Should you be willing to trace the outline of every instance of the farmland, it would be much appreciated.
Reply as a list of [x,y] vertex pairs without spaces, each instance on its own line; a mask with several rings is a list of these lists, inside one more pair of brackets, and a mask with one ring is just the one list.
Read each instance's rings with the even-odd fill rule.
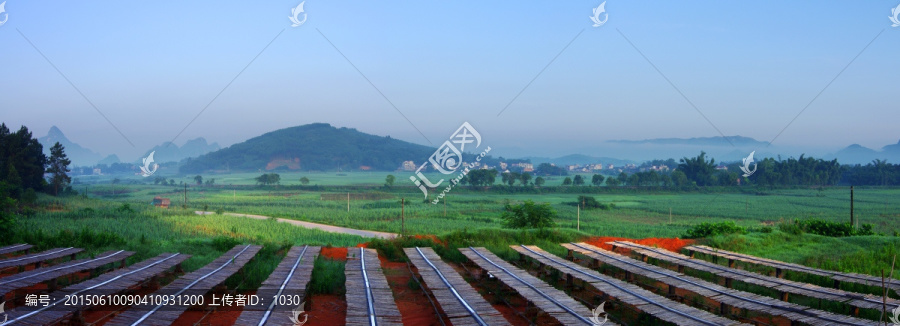
[[[203,179],[215,178],[215,184],[194,185],[193,176],[174,178],[189,185],[153,185],[138,177],[116,179],[103,176],[80,180],[73,187],[80,194],[56,197],[41,194],[37,203],[17,218],[17,231],[3,243],[30,243],[41,249],[69,246],[85,248],[90,256],[113,248],[137,252],[128,262],[133,263],[170,251],[193,255],[183,264],[186,272],[200,269],[239,243],[263,245],[261,252],[244,267],[244,274],[230,278],[226,285],[239,291],[253,291],[272,273],[290,246],[307,244],[334,247],[365,245],[376,249],[390,261],[405,261],[402,248],[414,246],[434,247],[444,259],[457,265],[467,260],[456,248],[474,246],[484,247],[509,262],[519,257],[510,244],[532,244],[559,256],[566,253],[559,243],[617,237],[637,239],[681,237],[699,223],[732,221],[749,231],[742,234],[714,235],[698,241],[715,247],[827,269],[875,275],[891,268],[891,260],[900,250],[898,215],[900,189],[881,187],[856,187],[854,209],[857,223],[874,225],[875,235],[837,238],[780,229],[791,221],[811,218],[836,222],[848,222],[850,205],[848,187],[758,188],[710,187],[688,192],[636,187],[546,186],[538,188],[495,186],[488,190],[457,187],[439,205],[423,202],[420,190],[401,181],[391,187],[383,186],[385,172],[283,174],[281,185],[255,186],[252,173],[209,175]],[[501,216],[506,204],[518,204],[528,200],[549,204],[556,213],[557,226],[549,232],[507,229]],[[345,294],[340,285],[344,270],[344,262],[319,257],[310,286],[315,303]],[[302,228],[276,221],[277,217],[366,230],[413,234],[420,235],[388,241]],[[574,204],[580,194],[592,197],[610,208],[580,210]],[[169,209],[149,205],[156,196],[172,199]],[[253,214],[273,217],[262,221],[223,213]],[[843,289],[872,294],[871,288],[847,285]],[[822,280],[792,274],[793,279],[822,284]],[[310,317],[319,318],[323,306],[313,306]],[[405,267],[395,269],[390,274],[405,275]],[[197,210],[217,212],[209,215],[196,215]],[[301,186],[299,178],[307,177],[311,183]],[[406,288],[409,280],[393,287]],[[404,199],[402,221],[400,201]]]
[[[404,216],[407,234],[439,234],[453,229],[471,228],[502,227],[500,216],[505,204],[531,199],[552,204],[559,216],[557,221],[561,227],[576,229],[578,212],[574,203],[581,191],[602,203],[613,204],[614,208],[607,210],[594,209],[581,212],[580,230],[589,234],[622,236],[636,238],[681,236],[688,228],[699,223],[732,220],[739,225],[752,228],[775,224],[780,221],[813,218],[841,222],[849,222],[850,200],[848,187],[773,189],[748,187],[737,192],[732,188],[713,189],[694,192],[674,192],[665,190],[597,187],[562,187],[565,191],[521,192],[521,186],[512,187],[512,191],[504,192],[505,187],[489,191],[473,190],[462,187],[454,188],[444,202],[434,205],[422,201],[422,192],[401,180],[391,189],[382,186],[386,173],[357,172],[340,175],[330,173],[282,175],[283,185],[262,188],[252,185],[253,174],[211,175],[205,178],[216,178],[216,186],[189,186],[187,190],[188,209],[245,213],[300,220],[353,228],[401,233],[400,199],[405,198]],[[873,224],[878,233],[891,234],[900,229],[900,220],[895,218],[900,210],[900,189],[886,188],[856,188],[854,210],[857,224]],[[180,186],[102,184],[76,187],[80,191],[87,189],[91,196],[129,204],[133,206],[147,205],[154,196],[171,198],[174,206],[182,206],[184,188]],[[350,212],[346,200],[323,200],[322,194],[333,194],[343,199],[347,193],[351,193]],[[365,193],[376,193],[388,199],[372,200],[357,199]],[[305,176],[310,179],[310,186],[300,186],[298,179]],[[179,181],[190,182],[189,177]]]

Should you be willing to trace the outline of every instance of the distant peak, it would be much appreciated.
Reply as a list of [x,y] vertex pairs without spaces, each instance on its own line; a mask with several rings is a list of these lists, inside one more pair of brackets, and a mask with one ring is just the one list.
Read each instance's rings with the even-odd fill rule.
[[52,126],[48,132],[48,136],[57,138],[58,137],[65,137],[61,130],[56,126],[54,126],[56,125]]

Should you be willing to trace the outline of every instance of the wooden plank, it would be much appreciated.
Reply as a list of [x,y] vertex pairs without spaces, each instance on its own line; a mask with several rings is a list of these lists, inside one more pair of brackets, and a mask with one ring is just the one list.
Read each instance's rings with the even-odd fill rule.
[[32,264],[40,265],[41,263],[69,256],[73,260],[75,255],[83,251],[83,249],[69,247],[67,248],[56,248],[41,252],[5,259],[0,260],[0,270],[1,270],[13,267],[23,267]]
[[109,251],[98,255],[92,259],[87,258],[78,260],[74,260],[49,267],[35,269],[0,279],[0,297],[4,297],[9,293],[15,290],[41,283],[54,280],[61,277],[98,268],[111,263],[118,262],[124,262],[124,260],[134,254],[134,252],[120,250],[118,251]]
[[[564,325],[594,325],[589,318],[593,316],[591,310],[576,301],[564,292],[518,268],[498,257],[483,247],[475,248],[459,248],[460,251],[483,270],[499,280],[514,290],[545,313]],[[615,326],[614,322],[608,322],[603,325]]]
[[509,246],[521,254],[529,257],[547,266],[551,267],[588,283],[601,292],[635,308],[659,319],[679,325],[748,325],[739,322],[709,313],[668,299],[634,285],[604,275],[582,266],[550,254],[535,246]]
[[508,321],[473,288],[449,265],[442,261],[432,248],[404,248],[405,253],[416,267],[425,284],[426,288],[430,290],[453,325],[509,325]]
[[[229,277],[240,270],[245,264],[251,260],[262,247],[254,245],[238,245],[207,265],[191,273],[184,275],[156,292],[154,294],[176,297],[187,297],[196,295],[205,294],[215,287],[222,284]],[[170,325],[185,311],[191,306],[183,304],[161,304],[159,305],[148,305],[134,306],[115,317],[106,324],[110,326],[121,325]]]
[[883,304],[887,304],[888,311],[900,306],[900,301],[889,297],[883,302],[883,297],[856,293],[778,278],[735,268],[728,267],[700,259],[693,258],[663,249],[645,246],[625,241],[608,242],[618,247],[629,249],[637,253],[680,266],[706,272],[725,278],[773,289],[785,293],[800,295],[812,298],[844,303],[853,307],[868,309],[882,310]]
[[[721,257],[753,264],[767,266],[779,269],[786,270],[831,278],[837,281],[847,282],[877,287],[881,287],[882,277],[863,274],[853,273],[845,273],[814,268],[801,265],[748,255],[709,247],[707,246],[698,245],[685,247],[685,249],[717,257]],[[900,280],[896,279],[886,279],[885,282],[888,287],[895,290],[900,290]]]
[[22,251],[26,251],[30,250],[33,246],[29,244],[26,244],[22,243],[20,244],[16,244],[0,248],[0,255],[2,255],[14,253]]
[[347,262],[345,268],[346,282],[345,280],[347,306],[346,325],[402,325],[402,317],[397,307],[391,290],[381,268],[376,250],[363,248],[348,248]]
[[[274,300],[275,296],[298,297],[305,302],[307,286],[310,280],[315,261],[322,247],[300,246],[295,246],[290,249],[281,262],[260,287],[256,294],[270,303],[263,305],[246,306],[234,325],[279,325],[290,324],[290,319],[293,315],[293,311],[297,306],[282,305],[282,303],[292,302],[294,300]],[[302,321],[306,317],[300,317]]]
[[670,286],[689,291],[731,307],[755,311],[773,316],[779,316],[794,321],[817,325],[879,325],[875,321],[859,319],[814,309],[772,298],[732,289],[679,273],[624,256],[584,243],[570,243],[561,245],[566,248],[573,250],[611,266],[664,283]]
[[48,307],[36,307],[22,306],[8,312],[9,324],[22,325],[50,325],[63,321],[67,317],[89,307],[82,302],[74,301],[65,302],[67,296],[100,296],[124,293],[129,289],[144,283],[156,276],[180,264],[191,255],[165,253],[156,257],[137,263],[125,268],[103,274],[93,279],[78,283],[49,294],[53,300]]

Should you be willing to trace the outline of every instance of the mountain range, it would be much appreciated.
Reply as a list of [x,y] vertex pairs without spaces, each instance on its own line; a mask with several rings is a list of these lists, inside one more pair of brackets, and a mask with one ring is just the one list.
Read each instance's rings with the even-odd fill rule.
[[220,146],[214,142],[210,144],[205,138],[200,137],[192,140],[187,141],[184,145],[180,147],[171,142],[165,142],[162,144],[154,147],[146,152],[142,157],[147,157],[152,152],[154,152],[154,159],[156,163],[179,162],[185,158],[196,157],[211,152],[219,150]]
[[[72,162],[72,166],[93,166],[99,164],[103,164],[108,165],[122,162],[117,155],[113,154],[104,157],[100,154],[69,140],[61,130],[57,126],[52,126],[46,136],[37,138],[43,147],[44,154],[49,156],[51,147],[57,142],[64,146],[66,155]],[[195,157],[220,149],[219,145],[216,143],[209,144],[203,137],[190,140],[180,147],[169,142],[164,143],[153,148],[147,151],[143,157],[148,156],[150,152],[155,151],[154,158],[157,163],[178,162],[189,157]],[[140,163],[141,159],[139,158],[132,163]]]
[[[181,172],[196,173],[212,170],[224,171],[299,170],[333,171],[338,170],[395,170],[405,161],[423,162],[435,151],[433,147],[411,143],[385,136],[372,135],[348,128],[338,128],[326,123],[314,123],[270,132],[224,148],[203,138],[191,139],[181,146],[167,142],[148,150],[143,157],[152,152],[157,163],[181,162]],[[836,159],[843,164],[866,164],[876,159],[896,163],[900,162],[900,143],[888,145],[877,150],[854,144],[834,152],[825,154],[772,146],[765,142],[742,136],[729,136],[727,140],[723,137],[677,138],[663,138],[639,140],[615,140],[594,143],[594,147],[579,149],[577,153],[602,153],[602,155],[573,154],[557,157],[518,155],[506,155],[530,160],[533,164],[552,163],[559,165],[608,163],[617,166],[649,160],[697,156],[701,150],[720,162],[735,162],[755,151],[755,157],[796,157],[801,154],[826,159]],[[46,154],[55,142],[61,142],[74,166],[92,166],[99,163],[108,164],[121,162],[116,155],[103,156],[68,139],[58,127],[52,126],[46,136],[38,138]]]
[[761,147],[768,146],[769,143],[756,140],[752,138],[740,136],[730,136],[728,137],[709,137],[687,138],[662,138],[639,140],[614,140],[608,141],[609,143],[624,144],[641,144],[664,145],[711,146],[752,146]]
[[101,159],[106,160],[102,155],[91,150],[83,147],[69,140],[58,127],[52,126],[46,136],[37,138],[42,145],[44,154],[48,156],[50,155],[50,148],[57,142],[64,146],[66,155],[72,162],[72,166],[92,166],[98,163]]
[[900,141],[897,142],[899,143],[885,146],[879,151],[875,150],[856,144],[851,145],[845,148],[840,150],[833,154],[825,155],[826,159],[836,158],[841,164],[862,164],[864,165],[871,162],[876,159],[885,160],[895,164],[900,162]]

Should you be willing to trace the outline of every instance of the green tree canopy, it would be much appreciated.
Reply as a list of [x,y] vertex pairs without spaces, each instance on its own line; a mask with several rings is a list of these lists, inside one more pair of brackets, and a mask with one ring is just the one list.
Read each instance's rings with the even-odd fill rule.
[[582,175],[575,175],[573,182],[574,185],[579,186],[586,184]]
[[50,179],[50,183],[53,187],[54,195],[58,195],[61,187],[63,188],[71,182],[71,178],[66,174],[70,171],[69,166],[71,163],[64,151],[64,147],[57,141],[50,149],[51,153],[46,172],[51,174]]
[[264,185],[270,185],[279,184],[280,182],[280,175],[276,173],[267,173],[261,175],[256,178],[257,184]]
[[523,204],[517,205],[506,204],[502,217],[506,222],[506,226],[512,228],[536,228],[541,229],[554,227],[556,224],[554,220],[556,217],[556,213],[549,203],[536,204],[531,200],[526,200]]
[[594,174],[592,177],[591,183],[595,186],[601,186],[603,183],[605,179],[605,178],[603,175],[599,174]]

